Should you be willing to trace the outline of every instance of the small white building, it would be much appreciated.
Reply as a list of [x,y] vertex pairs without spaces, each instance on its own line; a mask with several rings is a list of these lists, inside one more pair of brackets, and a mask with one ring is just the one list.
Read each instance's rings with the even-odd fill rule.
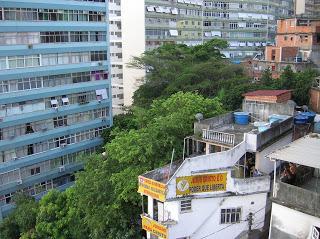
[[260,230],[264,227],[267,207],[267,195],[270,190],[270,174],[273,170],[273,163],[266,159],[265,155],[291,142],[292,138],[292,116],[284,117],[282,121],[272,125],[267,130],[260,132],[250,123],[246,125],[235,124],[233,118],[233,112],[195,123],[195,136],[185,138],[185,156],[182,160],[139,176],[139,187],[138,192],[143,196],[143,200],[148,203],[147,208],[143,208],[142,219],[142,227],[147,233],[147,238],[172,239],[187,239],[240,238],[245,231]]
[[[311,134],[293,142],[285,147],[274,152],[268,156],[274,163],[275,167],[281,165],[278,171],[281,175],[280,177],[275,172],[274,181],[272,211],[269,238],[286,239],[296,239],[301,238],[316,239],[320,239],[320,134]],[[288,181],[283,172],[289,162],[290,163],[289,170],[295,172],[293,178]],[[291,166],[295,170],[290,170]]]

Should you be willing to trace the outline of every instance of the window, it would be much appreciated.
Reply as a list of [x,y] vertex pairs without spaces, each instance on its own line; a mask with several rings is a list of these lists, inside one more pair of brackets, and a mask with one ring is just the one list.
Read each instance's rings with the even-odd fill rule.
[[221,218],[220,223],[222,224],[226,224],[239,223],[241,218],[241,208],[230,208],[228,209],[221,209]]
[[37,168],[32,168],[30,171],[31,175],[41,174],[40,173],[40,167],[35,167]]
[[33,144],[31,144],[27,146],[27,154],[30,155],[34,154],[34,149]]
[[63,126],[67,126],[67,116],[62,116],[64,117],[58,117],[53,119],[54,127],[54,128]]
[[184,200],[180,201],[180,212],[183,213],[190,212],[192,208],[192,200],[190,199],[186,200]]

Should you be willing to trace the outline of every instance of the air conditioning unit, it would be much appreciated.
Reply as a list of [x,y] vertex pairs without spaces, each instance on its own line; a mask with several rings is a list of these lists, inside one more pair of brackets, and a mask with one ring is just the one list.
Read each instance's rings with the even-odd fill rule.
[[4,109],[2,110],[6,109],[6,105],[2,105],[1,104],[0,109]]
[[15,138],[15,134],[13,133],[8,136],[10,140],[11,139],[14,139]]
[[65,170],[65,166],[60,166],[59,168],[59,172],[64,172]]
[[40,129],[43,131],[47,131],[48,128],[45,126],[44,126]]
[[18,180],[17,181],[17,185],[21,185],[22,184],[22,180],[20,179]]
[[17,160],[19,158],[15,156],[11,159],[13,160]]
[[102,66],[103,64],[103,62],[98,62],[98,66]]
[[105,118],[104,116],[102,119],[102,122],[106,122],[107,120],[106,116]]
[[33,49],[33,44],[28,44],[28,49]]

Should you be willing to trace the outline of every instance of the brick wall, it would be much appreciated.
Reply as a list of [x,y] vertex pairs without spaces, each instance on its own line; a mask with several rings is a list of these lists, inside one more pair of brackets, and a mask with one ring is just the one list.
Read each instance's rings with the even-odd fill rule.
[[264,102],[271,103],[281,103],[286,102],[291,99],[291,92],[290,92],[283,94],[279,96],[245,96],[245,100],[250,101]]
[[312,88],[310,91],[310,106],[312,110],[318,113],[320,113],[320,89],[316,88]]

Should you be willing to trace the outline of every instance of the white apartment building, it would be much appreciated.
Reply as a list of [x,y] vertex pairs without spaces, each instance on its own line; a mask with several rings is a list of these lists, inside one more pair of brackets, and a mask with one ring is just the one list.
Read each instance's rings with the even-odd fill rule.
[[[300,238],[315,239],[320,239],[320,149],[320,134],[312,134],[303,137],[268,155],[268,158],[274,162],[274,166],[278,168],[274,176],[274,183],[272,203],[272,211],[269,238],[286,239],[296,239]],[[290,166],[295,168],[294,180],[288,181],[282,176],[285,165],[290,163]]]
[[123,82],[123,70],[122,47],[122,37],[121,14],[121,0],[109,0],[109,23],[110,31],[109,29],[110,39],[110,62],[111,66],[112,88],[112,104],[114,115],[121,113],[124,105]]
[[[265,158],[266,154],[287,144],[292,141],[293,113],[293,106],[288,103],[272,103],[255,100],[259,107],[255,108],[249,100],[244,101],[244,109],[251,105],[251,110],[246,111],[253,115],[264,108],[263,115],[277,113],[282,115],[282,119],[275,123],[271,123],[269,128],[260,132],[252,123],[241,125],[234,122],[233,113],[231,113],[194,123],[194,136],[185,138],[184,156],[181,160],[139,176],[139,187],[138,192],[142,195],[142,199],[148,206],[142,211],[142,227],[146,232],[147,238],[170,239],[192,239],[239,238],[250,231],[256,230],[261,231],[265,224],[265,215],[268,210],[267,201],[267,195],[270,190],[270,174],[273,170],[273,163]],[[288,113],[284,117],[284,112]]]

